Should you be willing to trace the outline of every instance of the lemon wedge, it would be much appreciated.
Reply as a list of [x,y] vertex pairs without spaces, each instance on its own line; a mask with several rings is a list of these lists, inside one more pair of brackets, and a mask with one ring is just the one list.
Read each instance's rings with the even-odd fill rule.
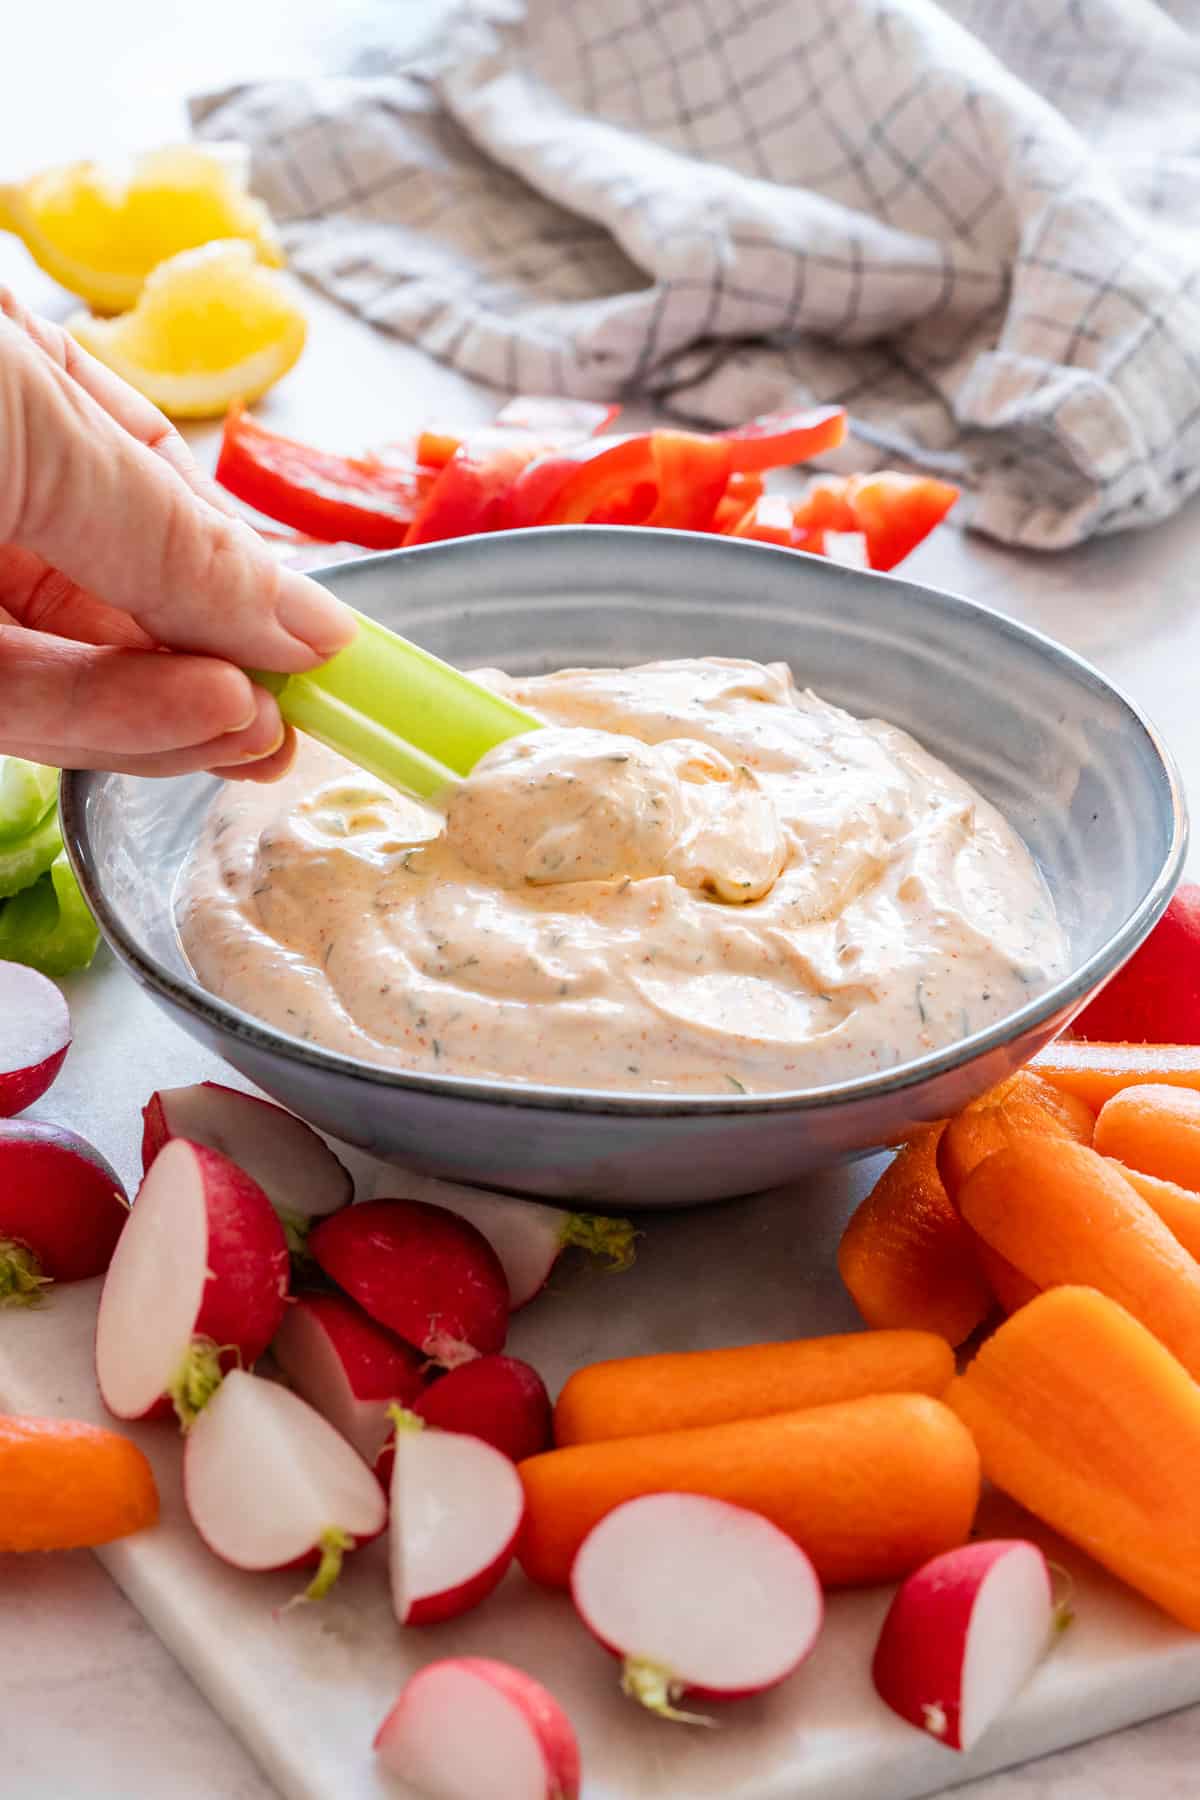
[[279,267],[284,257],[267,209],[246,190],[246,158],[233,146],[179,145],[142,154],[124,174],[89,161],[51,168],[18,185],[0,186],[0,226],[19,235],[36,261],[49,275],[99,313],[117,313],[135,305],[149,271],[176,253],[215,240],[244,239],[262,262]]
[[150,272],[135,308],[116,319],[99,319],[80,312],[67,325],[79,343],[175,419],[219,416],[236,400],[252,401],[281,378],[296,362],[306,342],[306,319],[287,278],[262,267],[249,243],[237,240],[211,243],[179,253]]

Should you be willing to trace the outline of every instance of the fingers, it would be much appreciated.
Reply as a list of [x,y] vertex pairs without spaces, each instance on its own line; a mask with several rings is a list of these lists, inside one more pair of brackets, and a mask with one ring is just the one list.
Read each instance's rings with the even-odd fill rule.
[[352,640],[353,615],[309,578],[281,567],[248,525],[218,510],[196,494],[176,468],[126,429],[59,363],[7,316],[0,316],[0,540],[31,551],[114,608],[128,612],[158,644],[286,672],[310,668]]
[[272,754],[284,743],[284,728],[274,699],[228,662],[189,655],[73,643],[0,621],[0,695],[4,695],[0,726],[6,751],[70,767],[124,768],[131,759],[185,751],[188,767],[209,767]]
[[155,647],[152,638],[127,614],[110,608],[29,551],[0,544],[0,607],[12,621],[36,630],[87,643],[149,649]]

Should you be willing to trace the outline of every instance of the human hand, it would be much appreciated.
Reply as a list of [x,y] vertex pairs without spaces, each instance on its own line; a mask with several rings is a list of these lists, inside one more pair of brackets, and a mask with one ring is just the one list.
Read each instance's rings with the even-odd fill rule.
[[282,568],[250,527],[228,510],[219,490],[201,474],[183,441],[156,408],[89,356],[62,329],[32,316],[0,287],[0,750],[51,765],[162,776],[209,768],[224,776],[272,780],[286,769],[295,748],[274,700],[234,665],[291,673],[313,668],[353,639],[353,615],[307,576]]

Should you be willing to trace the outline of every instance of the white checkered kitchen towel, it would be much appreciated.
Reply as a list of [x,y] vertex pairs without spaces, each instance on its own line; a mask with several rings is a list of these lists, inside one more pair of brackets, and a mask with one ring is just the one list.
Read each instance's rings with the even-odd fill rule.
[[970,523],[1002,540],[1045,549],[1167,516],[1200,482],[1200,0],[761,0],[530,0],[505,22],[469,6],[441,51],[405,69],[378,55],[355,77],[253,86],[195,103],[198,129],[251,144],[257,187],[279,215],[296,269],[366,318],[498,388],[608,398],[644,392],[682,419],[718,424],[804,400],[845,402],[853,419],[856,466],[906,462],[947,474],[971,488]]

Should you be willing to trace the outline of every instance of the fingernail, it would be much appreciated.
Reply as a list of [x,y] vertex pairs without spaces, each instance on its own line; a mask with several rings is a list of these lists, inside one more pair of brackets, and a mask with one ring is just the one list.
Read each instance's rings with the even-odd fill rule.
[[288,571],[281,584],[276,615],[284,628],[323,657],[331,656],[351,643],[356,635],[357,624],[352,612],[312,580],[293,571]]
[[275,754],[282,746],[285,740],[287,729],[281,718],[277,733],[269,744],[264,747],[253,750],[242,752],[236,759],[238,764],[256,762]]

